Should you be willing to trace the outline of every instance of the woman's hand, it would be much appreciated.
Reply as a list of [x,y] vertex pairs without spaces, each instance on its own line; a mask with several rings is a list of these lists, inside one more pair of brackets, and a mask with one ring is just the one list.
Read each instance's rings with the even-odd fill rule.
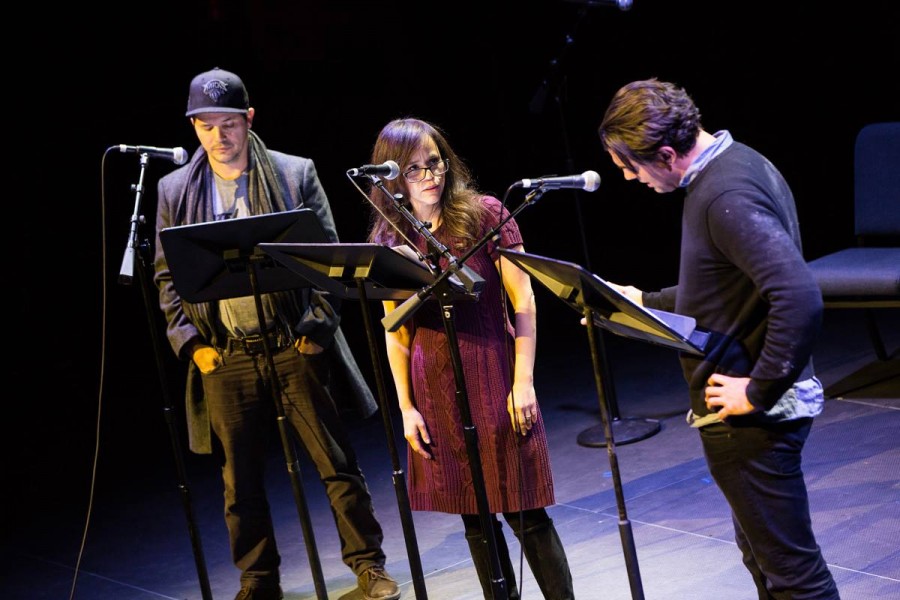
[[401,409],[404,429],[404,436],[413,451],[429,461],[433,457],[426,447],[430,444],[430,437],[424,419],[417,409],[411,407],[409,408]]
[[526,384],[514,384],[507,400],[507,409],[514,431],[524,436],[529,432],[536,423],[538,418],[538,410],[535,391],[532,383]]

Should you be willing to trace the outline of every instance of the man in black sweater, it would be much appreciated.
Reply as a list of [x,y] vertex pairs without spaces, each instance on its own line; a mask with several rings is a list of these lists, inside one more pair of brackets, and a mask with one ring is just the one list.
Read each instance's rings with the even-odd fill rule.
[[728,130],[711,134],[702,128],[699,110],[684,90],[672,84],[653,79],[629,83],[615,94],[598,129],[603,146],[627,180],[637,179],[661,194],[685,188],[678,285],[651,294],[627,285],[618,289],[640,305],[694,317],[698,327],[710,333],[704,356],[680,355],[692,402],[687,421],[699,430],[709,470],[731,507],[736,539],[761,599],[839,599],[839,593],[812,531],[807,492],[801,466],[801,452],[815,416],[823,410],[823,388],[814,374],[811,355],[821,325],[823,305],[819,289],[803,258],[795,204],[790,188],[773,164],[753,149],[733,140]]

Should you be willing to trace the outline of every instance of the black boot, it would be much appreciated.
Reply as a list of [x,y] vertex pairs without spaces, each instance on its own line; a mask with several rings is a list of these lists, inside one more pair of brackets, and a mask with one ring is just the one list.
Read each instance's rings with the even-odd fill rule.
[[[483,536],[466,534],[466,537],[483,592],[485,600],[493,600],[492,583],[491,578],[490,559],[487,542]],[[499,520],[495,525],[495,536],[498,556],[502,574],[505,580],[508,600],[516,600],[520,598],[516,583],[515,571],[511,562],[509,551]]]
[[524,542],[522,532],[513,531],[523,546],[526,559],[544,598],[548,600],[574,600],[574,595],[572,578],[564,548],[552,521],[548,519],[547,521],[531,527],[524,530]]

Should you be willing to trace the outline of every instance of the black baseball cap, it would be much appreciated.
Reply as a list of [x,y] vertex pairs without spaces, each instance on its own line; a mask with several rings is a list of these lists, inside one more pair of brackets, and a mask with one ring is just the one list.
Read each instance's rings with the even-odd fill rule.
[[236,74],[217,67],[209,71],[200,74],[194,77],[191,83],[186,115],[189,117],[203,112],[247,113],[250,106],[248,94],[243,82]]

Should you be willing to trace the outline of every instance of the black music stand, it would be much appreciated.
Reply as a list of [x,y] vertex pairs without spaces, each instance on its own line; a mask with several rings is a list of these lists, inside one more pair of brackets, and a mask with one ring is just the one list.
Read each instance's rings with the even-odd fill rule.
[[165,228],[159,234],[171,272],[175,289],[182,298],[195,303],[253,295],[252,279],[247,277],[247,262],[257,263],[261,268],[257,274],[259,293],[265,293],[307,287],[308,283],[274,261],[255,247],[262,242],[328,242],[327,236],[316,215],[310,208],[297,210]]
[[[594,321],[596,325],[615,334],[692,353],[700,353],[707,334],[695,330],[694,319],[681,315],[642,307],[632,302],[609,285],[602,279],[578,265],[525,253],[516,253],[516,263],[577,311],[582,312],[585,304],[595,309]],[[597,344],[601,354],[600,371],[605,382],[601,400],[608,406],[617,444],[624,445],[651,437],[660,431],[660,424],[656,419],[620,418],[614,384],[610,375],[602,336],[598,336]],[[583,430],[576,439],[580,446],[602,447],[607,445],[606,426],[602,423]]]
[[312,284],[343,299],[362,300],[405,300],[434,280],[433,274],[421,263],[384,245],[367,243],[339,243],[321,244],[299,243],[260,243],[259,248],[274,258],[277,262],[301,276]]
[[667,347],[702,356],[708,334],[696,329],[694,319],[680,315],[648,309],[634,303],[603,280],[578,265],[535,255],[500,248],[500,254],[521,268],[582,315],[591,326],[587,328],[607,450],[611,469],[619,516],[619,527],[633,599],[644,599],[631,525],[627,516],[615,448],[615,439],[606,400],[610,395],[609,375],[603,372],[595,327],[600,327],[621,336]]
[[395,488],[416,597],[422,600],[427,600],[424,578],[407,491],[404,470],[399,460],[383,374],[381,359],[376,342],[368,300],[405,300],[435,279],[425,266],[383,245],[363,243],[349,244],[315,244],[263,243],[258,246],[280,263],[306,279],[315,286],[339,298],[360,301],[375,376],[380,407],[393,468],[392,479]]
[[[270,332],[266,329],[260,294],[309,287],[308,283],[290,270],[280,266],[269,256],[256,247],[262,242],[328,242],[327,234],[312,209],[297,210],[165,228],[159,234],[176,290],[183,299],[197,303],[252,295],[255,299],[260,328],[268,339]],[[269,376],[269,382],[277,412],[277,422],[300,520],[318,600],[328,600],[311,521],[300,477],[299,459],[287,428],[279,379],[275,373],[274,361],[267,342],[264,347]]]

